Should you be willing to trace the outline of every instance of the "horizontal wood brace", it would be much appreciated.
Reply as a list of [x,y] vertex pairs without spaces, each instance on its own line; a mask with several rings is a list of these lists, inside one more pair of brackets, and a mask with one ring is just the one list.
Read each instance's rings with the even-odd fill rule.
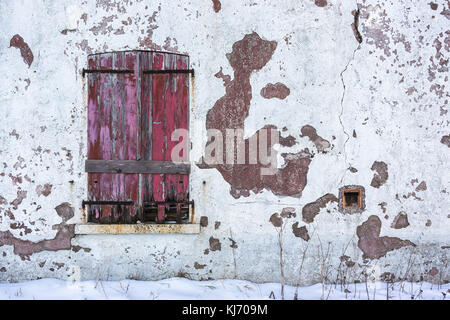
[[156,174],[190,174],[190,163],[178,163],[167,161],[134,160],[85,160],[85,172],[100,173],[126,173],[143,174],[147,173]]
[[103,69],[83,69],[82,73],[83,77],[84,77],[86,73],[109,73],[109,74],[113,73],[117,73],[121,74],[125,73],[126,74],[130,74],[134,73],[134,70],[121,70]]

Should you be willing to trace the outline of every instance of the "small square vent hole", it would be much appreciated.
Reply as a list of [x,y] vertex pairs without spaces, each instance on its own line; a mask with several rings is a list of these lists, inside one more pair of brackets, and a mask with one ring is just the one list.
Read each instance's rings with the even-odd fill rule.
[[361,190],[357,189],[344,189],[343,192],[343,208],[346,209],[360,209],[362,208],[361,195]]

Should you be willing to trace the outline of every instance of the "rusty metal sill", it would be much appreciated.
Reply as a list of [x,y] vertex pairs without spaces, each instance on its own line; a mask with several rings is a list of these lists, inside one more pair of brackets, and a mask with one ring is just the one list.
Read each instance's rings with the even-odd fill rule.
[[98,234],[196,234],[200,233],[200,224],[194,224],[190,223],[184,224],[99,224],[87,223],[85,224],[77,224],[75,227],[75,234],[79,235]]

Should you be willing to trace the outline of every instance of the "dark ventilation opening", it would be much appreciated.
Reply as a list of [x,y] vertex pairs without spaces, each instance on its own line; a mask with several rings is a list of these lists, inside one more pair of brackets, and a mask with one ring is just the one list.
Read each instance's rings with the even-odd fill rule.
[[361,207],[361,190],[344,190],[343,193],[343,207],[346,209],[360,209]]

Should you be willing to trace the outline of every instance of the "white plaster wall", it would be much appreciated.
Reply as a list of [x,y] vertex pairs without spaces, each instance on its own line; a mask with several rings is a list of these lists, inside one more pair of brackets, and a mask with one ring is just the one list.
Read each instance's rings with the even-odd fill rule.
[[[446,1],[436,1],[438,8],[434,10],[424,1],[358,2],[368,17],[360,17],[360,31],[364,40],[359,46],[350,27],[358,1],[329,0],[326,7],[318,7],[313,0],[253,1],[222,1],[221,11],[215,13],[211,1],[21,1],[0,1],[0,75],[0,103],[2,118],[0,129],[0,180],[0,194],[8,203],[0,205],[0,231],[10,230],[15,237],[35,242],[53,238],[57,232],[51,227],[62,221],[53,208],[66,201],[76,210],[69,223],[81,222],[81,201],[87,197],[84,163],[86,156],[86,104],[81,74],[89,53],[120,50],[149,49],[153,44],[165,50],[189,54],[195,80],[191,111],[192,161],[202,158],[206,138],[205,119],[207,111],[226,93],[222,80],[213,76],[222,68],[224,74],[234,75],[225,54],[231,52],[233,44],[255,30],[263,39],[277,41],[277,48],[265,67],[251,76],[253,98],[245,127],[247,137],[266,124],[289,128],[284,135],[293,135],[299,143],[290,150],[315,149],[307,137],[300,138],[300,128],[308,124],[316,128],[318,134],[333,145],[327,153],[316,153],[309,167],[308,181],[301,198],[276,196],[269,191],[235,199],[229,193],[230,187],[217,170],[193,167],[189,185],[196,205],[196,218],[207,216],[210,224],[197,235],[105,235],[75,236],[71,245],[89,249],[38,252],[31,255],[29,261],[22,260],[10,245],[0,246],[0,279],[13,281],[43,277],[65,277],[79,267],[82,279],[158,279],[179,275],[200,279],[213,278],[238,278],[261,282],[280,281],[279,251],[276,230],[269,221],[270,216],[286,207],[294,207],[298,216],[287,222],[284,234],[285,273],[288,283],[308,284],[322,280],[319,273],[331,265],[329,280],[335,280],[340,256],[346,255],[356,262],[354,278],[369,265],[402,276],[412,256],[414,277],[429,277],[430,268],[436,267],[442,279],[448,280],[449,214],[450,148],[439,141],[449,132],[448,96],[448,71],[436,72],[435,79],[429,80],[430,57],[437,55],[433,42],[440,38],[442,58],[449,59],[448,15],[439,13],[449,9]],[[382,222],[381,235],[407,239],[418,245],[388,252],[384,258],[363,261],[355,229],[371,215],[378,215]],[[338,187],[351,184],[362,185],[366,191],[366,209],[362,214],[342,215],[332,202],[308,225],[301,220],[302,207],[328,193],[338,196]],[[281,82],[291,89],[285,100],[262,98],[259,91],[267,84]],[[374,173],[370,168],[375,160],[388,164],[389,180],[378,189],[370,186]],[[32,51],[35,59],[29,68],[24,62],[19,50],[8,45],[15,34],[21,35]],[[307,227],[311,239],[308,243],[292,234],[291,223],[296,222]],[[400,211],[407,212],[410,226],[395,230],[389,226]],[[380,48],[363,27],[376,29],[389,40]],[[211,236],[220,240],[222,250],[205,253]],[[10,208],[19,188],[28,193],[16,210]],[[22,222],[33,232],[20,235],[21,229],[10,229],[13,222]],[[36,186],[52,184],[51,194],[38,196]],[[427,189],[410,195],[421,181],[426,181]],[[22,183],[14,184],[9,174],[22,176]],[[305,262],[299,278],[301,257],[306,247]],[[441,93],[430,89],[433,85],[443,85]],[[358,169],[355,174],[345,169],[350,166]],[[386,201],[386,214],[378,205]],[[233,249],[229,237],[236,241],[237,248]],[[214,221],[220,221],[220,227],[215,231]],[[382,24],[383,13],[390,20]],[[194,269],[195,262],[206,267]],[[5,214],[12,209],[14,219]],[[329,256],[324,257],[329,245]]]

